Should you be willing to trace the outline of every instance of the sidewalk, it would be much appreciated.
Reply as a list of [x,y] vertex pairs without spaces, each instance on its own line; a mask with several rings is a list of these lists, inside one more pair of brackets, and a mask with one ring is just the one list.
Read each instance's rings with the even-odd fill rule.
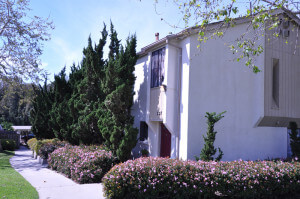
[[15,155],[10,160],[12,167],[17,171],[30,183],[35,187],[39,194],[39,199],[86,199],[84,198],[93,199],[104,199],[102,190],[102,186],[100,183],[96,184],[85,184],[81,185],[76,183],[62,175],[44,167],[35,159],[31,157],[32,152],[28,149],[22,146],[21,145],[20,149],[15,151]]

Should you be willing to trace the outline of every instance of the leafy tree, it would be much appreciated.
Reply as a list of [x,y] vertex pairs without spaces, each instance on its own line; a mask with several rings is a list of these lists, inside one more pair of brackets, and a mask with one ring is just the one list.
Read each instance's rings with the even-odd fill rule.
[[39,57],[42,53],[43,41],[46,41],[50,39],[49,30],[53,29],[52,23],[47,19],[43,19],[37,16],[32,17],[27,14],[30,10],[29,5],[29,0],[0,0],[0,79],[4,76],[18,76],[24,78],[38,79],[38,75],[40,62]]
[[55,136],[50,122],[51,116],[50,118],[50,113],[54,99],[53,98],[53,89],[51,85],[47,85],[47,78],[44,83],[44,86],[34,86],[35,97],[32,102],[33,104],[33,108],[30,113],[30,118],[32,126],[32,131],[36,136],[39,139],[45,138],[46,139],[54,138]]
[[97,112],[104,97],[103,92],[101,88],[101,81],[103,81],[104,75],[104,66],[106,62],[103,59],[103,49],[105,45],[107,36],[106,26],[104,25],[102,32],[102,36],[100,40],[98,45],[92,46],[92,41],[90,37],[88,40],[88,47],[83,50],[84,56],[82,63],[81,71],[83,76],[82,80],[79,82],[71,100],[72,110],[78,114],[78,118],[75,118],[73,125],[72,124],[73,134],[72,135],[78,142],[86,144],[97,143],[103,143],[102,136],[99,131],[97,123],[98,121]]
[[13,127],[12,129],[13,124],[9,122],[5,121],[4,117],[1,117],[0,119],[0,123],[2,128],[7,131],[13,131]]
[[297,123],[295,122],[290,122],[289,127],[291,130],[290,134],[289,132],[290,140],[290,144],[292,152],[293,157],[300,157],[300,137],[298,135],[298,130]]
[[[265,30],[270,30],[278,27],[279,23],[278,16],[273,15],[274,10],[281,8],[287,10],[287,7],[293,14],[300,14],[298,7],[300,2],[297,0],[251,0],[247,1],[241,0],[230,0],[226,1],[222,0],[173,0],[178,6],[182,14],[182,18],[185,23],[185,27],[198,27],[198,37],[199,43],[198,47],[201,48],[202,43],[214,38],[222,38],[226,32],[227,29],[236,25],[237,18],[244,17],[249,20],[249,26],[245,32],[237,36],[235,44],[226,44],[231,51],[236,55],[235,61],[244,61],[245,65],[250,68],[256,73],[260,71],[260,66],[255,65],[255,61],[257,56],[264,52],[263,46],[257,43],[265,33]],[[214,26],[207,27],[209,24],[214,22],[220,22]],[[278,37],[279,35],[275,33],[274,35],[268,35]],[[158,0],[154,1],[158,4]],[[285,20],[289,20],[287,17]]]
[[135,78],[134,73],[134,66],[137,59],[136,50],[136,37],[134,36],[128,38],[124,49],[117,37],[117,33],[111,23],[111,32],[110,37],[111,41],[110,46],[109,58],[105,72],[105,81],[103,84],[103,90],[105,93],[106,97],[98,113],[100,118],[98,124],[100,130],[105,141],[106,146],[118,157],[120,161],[124,161],[130,158],[132,148],[136,145],[137,137],[138,132],[136,128],[133,128],[133,118],[131,115],[131,108],[133,101],[133,96],[134,94],[133,89]]
[[[226,112],[224,110],[224,112],[217,114],[214,112],[212,113],[206,112],[206,115],[208,127],[207,132],[205,137],[203,134],[204,142],[205,142],[204,145],[203,149],[201,151],[200,158],[196,156],[195,157],[197,161],[200,159],[204,161],[209,161],[214,160],[214,157],[212,157],[216,154],[217,150],[218,149],[214,148],[214,143],[217,132],[214,131],[214,127],[215,123],[219,121],[219,120],[225,116],[222,115]],[[215,159],[216,161],[220,161],[223,155],[222,149],[218,148],[219,155]]]
[[12,123],[15,125],[30,125],[29,117],[30,115],[30,111],[32,107],[31,100],[34,96],[33,90],[31,84],[24,83],[21,79],[17,78],[7,78],[7,76],[4,80],[0,81],[0,116],[3,117],[5,121]]

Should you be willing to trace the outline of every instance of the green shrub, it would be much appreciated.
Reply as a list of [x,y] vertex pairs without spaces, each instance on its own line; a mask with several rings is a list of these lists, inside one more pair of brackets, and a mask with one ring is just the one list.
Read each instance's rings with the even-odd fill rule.
[[289,132],[290,140],[290,144],[292,152],[292,156],[295,157],[296,157],[300,158],[300,137],[298,137],[298,133],[297,128],[298,130],[297,123],[295,122],[290,122],[289,127],[291,130],[290,134]]
[[45,139],[41,140],[38,140],[34,148],[34,150],[38,155],[40,148],[45,144],[54,142],[53,141],[53,139]]
[[52,142],[49,142],[43,143],[39,150],[38,154],[41,158],[46,159],[48,159],[48,155],[54,151],[56,149],[64,146],[68,143],[67,142],[56,140],[52,140]]
[[212,161],[208,162],[200,161],[182,161],[173,159],[148,157],[150,158],[141,158],[134,160],[130,160],[124,163],[114,166],[103,178],[104,191],[107,198],[113,199],[118,198],[188,198],[192,199],[203,198],[217,198],[221,197],[228,198],[276,198],[293,197],[300,192],[300,162],[283,162],[279,161],[275,162],[269,161],[248,161],[218,162]]
[[37,139],[36,138],[32,138],[28,140],[27,143],[28,147],[33,151],[37,142]]
[[[27,145],[28,145],[30,149],[38,154],[43,158],[47,159],[48,157],[48,153],[50,153],[56,149],[57,148],[64,146],[66,142],[63,142],[56,138],[52,139],[37,140],[36,138],[32,138],[27,141]],[[44,145],[48,145],[47,146],[43,147]],[[51,149],[52,147],[53,149],[53,150]],[[42,151],[41,149],[42,147]]]
[[218,121],[224,117],[223,114],[227,112],[225,110],[224,112],[217,114],[214,112],[211,113],[207,112],[206,111],[207,125],[208,125],[207,130],[206,136],[203,135],[204,141],[205,142],[200,154],[200,157],[195,156],[195,158],[197,161],[201,159],[201,160],[205,161],[209,161],[214,160],[219,161],[221,160],[223,155],[224,155],[222,150],[218,147],[218,150],[219,154],[216,158],[212,157],[216,154],[217,150],[214,146],[215,138],[217,133],[218,132],[214,131],[214,126]]
[[7,150],[14,151],[16,147],[16,142],[14,140],[10,139],[1,139],[1,143],[3,150]]

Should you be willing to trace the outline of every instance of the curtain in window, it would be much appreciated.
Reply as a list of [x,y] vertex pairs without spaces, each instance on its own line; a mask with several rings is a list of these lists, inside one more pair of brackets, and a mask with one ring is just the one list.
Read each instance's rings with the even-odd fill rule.
[[157,50],[152,53],[151,64],[151,88],[160,86],[164,80],[165,71],[164,66],[165,52],[165,48],[164,48]]

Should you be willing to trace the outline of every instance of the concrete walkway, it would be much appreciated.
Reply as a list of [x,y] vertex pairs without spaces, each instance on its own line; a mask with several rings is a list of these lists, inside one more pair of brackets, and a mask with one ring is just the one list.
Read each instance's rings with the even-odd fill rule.
[[21,146],[19,150],[15,151],[15,155],[10,160],[12,167],[17,171],[30,183],[35,187],[39,194],[39,199],[86,199],[84,198],[93,199],[104,199],[102,190],[102,186],[100,183],[96,184],[85,184],[81,185],[76,183],[62,175],[51,170],[46,168],[40,164],[36,161],[38,160],[31,158],[32,152],[25,147]]

